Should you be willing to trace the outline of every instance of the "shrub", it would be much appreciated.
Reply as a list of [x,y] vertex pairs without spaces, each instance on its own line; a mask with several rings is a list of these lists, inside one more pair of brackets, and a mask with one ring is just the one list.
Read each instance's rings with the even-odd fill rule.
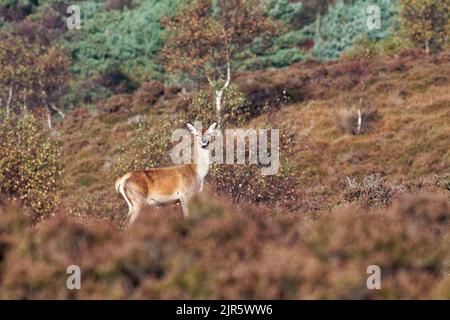
[[112,67],[108,67],[104,70],[87,77],[82,76],[72,83],[69,91],[66,97],[66,101],[72,105],[82,103],[88,104],[93,103],[97,103],[110,97],[115,94],[130,94],[138,88],[138,83],[130,78],[126,73],[114,66]]
[[93,77],[80,81],[76,81],[72,83],[64,99],[66,103],[71,105],[75,105],[79,103],[89,105],[100,101],[106,99],[112,95],[112,91],[105,87],[98,85],[98,77]]
[[287,171],[282,168],[278,174],[266,176],[261,175],[260,168],[258,165],[239,165],[218,165],[213,167],[211,174],[211,180],[218,194],[227,195],[233,202],[238,203],[246,202],[264,204],[277,204],[286,207],[296,206],[296,193],[298,185],[298,179]]
[[[125,299],[168,299],[172,298],[237,299],[400,299],[449,298],[450,289],[447,277],[450,254],[448,247],[448,229],[440,227],[449,215],[449,202],[443,198],[424,194],[418,197],[402,199],[392,208],[379,213],[368,213],[356,208],[334,210],[313,222],[300,215],[278,214],[249,207],[242,210],[226,206],[206,196],[195,203],[202,216],[182,219],[167,208],[161,208],[161,214],[143,214],[128,234],[119,232],[104,220],[88,226],[61,214],[43,223],[36,229],[31,228],[19,207],[10,206],[0,209],[0,254],[2,258],[0,272],[0,298],[43,299],[92,299],[96,298]],[[67,278],[66,269],[75,260],[83,271],[83,290],[68,291],[65,285]],[[367,289],[367,265],[378,264],[383,272],[381,291]]]
[[386,182],[384,178],[378,173],[364,177],[360,182],[348,176],[346,179],[346,188],[343,194],[343,199],[345,203],[356,203],[366,209],[374,207],[388,207],[392,202],[404,189],[400,186],[394,186]]
[[450,191],[450,174],[449,174],[438,178],[438,180],[437,184],[441,187],[449,191]]
[[86,195],[80,198],[73,199],[68,202],[68,209],[69,215],[85,223],[92,223],[99,220],[109,220],[116,226],[119,228],[125,227],[126,219],[126,214],[127,210],[125,202],[119,196],[114,189],[112,183],[109,188],[105,188]]
[[399,52],[404,49],[411,47],[412,45],[408,39],[400,32],[396,33],[395,33],[388,37],[379,41],[378,46],[380,47],[381,53],[391,55],[397,54]]
[[165,87],[163,83],[156,80],[143,83],[138,90],[134,93],[133,98],[133,106],[138,108],[154,104],[165,92]]
[[30,208],[33,212],[32,218],[35,222],[53,214],[59,203],[62,184],[62,166],[60,162],[61,148],[59,141],[52,138],[47,130],[43,129],[37,120],[31,115],[20,116],[7,116],[0,123],[0,191],[8,196],[20,199],[24,205]]
[[450,222],[450,202],[445,196],[434,193],[423,193],[419,194],[406,196],[402,201],[398,202],[394,210],[402,217],[407,219],[421,228],[430,229],[435,232],[442,233],[449,230]]
[[405,36],[399,32],[397,32],[385,38],[381,39],[377,41],[367,37],[360,40],[355,43],[351,48],[344,52],[344,56],[355,59],[366,58],[371,58],[377,55],[395,55],[403,49],[411,47],[412,43]]
[[130,110],[131,104],[131,98],[129,95],[125,94],[121,94],[119,95],[115,95],[109,98],[108,100],[99,102],[97,105],[100,110],[106,113],[126,112]]
[[284,77],[283,79],[273,78],[271,73],[267,74],[260,73],[258,74],[254,74],[250,77],[243,78],[239,79],[239,85],[246,98],[246,103],[249,105],[248,110],[248,119],[259,116],[264,113],[278,110],[282,105],[289,101],[291,103],[301,101],[303,101],[305,93],[304,91],[305,79],[300,75],[296,74],[296,76],[291,78]]
[[[290,147],[290,141],[295,138],[290,123],[282,123],[277,126],[280,131],[279,151],[280,155],[280,167],[277,174],[265,176],[261,174],[261,164],[247,164],[243,165],[239,164],[222,164],[214,165],[211,170],[210,177],[216,190],[217,194],[224,194],[234,202],[238,203],[242,202],[276,204],[291,208],[300,205],[295,201],[298,190],[299,180],[295,173],[290,167],[286,159],[291,152]],[[246,160],[249,153],[248,144],[246,144]]]
[[367,38],[363,38],[363,39],[358,40],[355,44],[342,54],[345,56],[352,58],[365,58],[372,57],[378,54],[378,49],[375,41],[370,40],[372,39]]
[[95,77],[95,81],[98,86],[104,87],[109,89],[114,94],[126,93],[130,93],[137,89],[137,83],[130,78],[130,77],[120,70],[112,68],[102,72],[99,76]]

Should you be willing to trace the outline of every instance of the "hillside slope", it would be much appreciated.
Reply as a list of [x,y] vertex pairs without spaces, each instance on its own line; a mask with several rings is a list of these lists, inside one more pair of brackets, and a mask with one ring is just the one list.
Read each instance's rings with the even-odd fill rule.
[[[344,60],[322,63],[310,61],[294,65],[287,70],[240,74],[236,80],[250,102],[256,116],[245,127],[259,127],[269,124],[273,128],[285,128],[290,131],[281,155],[290,174],[299,183],[293,196],[299,204],[294,209],[300,213],[313,206],[317,210],[338,204],[346,182],[346,176],[361,179],[365,176],[378,173],[393,184],[402,184],[409,188],[419,185],[437,183],[448,187],[448,175],[450,171],[450,80],[450,56],[448,52],[429,59],[416,51],[408,51],[386,61],[378,59]],[[65,160],[70,192],[73,196],[111,187],[114,178],[109,175],[115,156],[120,153],[119,146],[127,143],[128,133],[136,128],[139,121],[149,121],[164,126],[172,121],[180,127],[187,121],[195,121],[195,114],[182,113],[188,106],[189,97],[182,97],[166,88],[152,103],[138,107],[133,107],[136,95],[121,95],[99,105],[97,111],[77,110],[71,115],[62,128],[65,145]],[[355,135],[358,107],[362,110],[361,134]],[[279,102],[281,96],[287,97],[286,102]],[[222,192],[221,197],[232,197]]]
[[[126,210],[123,200],[114,192],[118,156],[135,158],[148,157],[162,164],[168,164],[168,157],[154,158],[152,153],[138,154],[139,146],[150,146],[155,153],[167,154],[169,146],[163,133],[196,118],[189,110],[189,95],[179,96],[180,88],[161,88],[147,92],[147,103],[136,103],[143,93],[116,96],[94,108],[80,108],[73,111],[59,129],[63,141],[66,184],[62,207],[56,216],[32,228],[22,207],[12,202],[0,208],[0,298],[34,299],[38,298],[183,299],[309,299],[450,298],[449,273],[450,201],[450,82],[450,54],[429,58],[412,51],[387,60],[342,60],[328,63],[306,62],[281,71],[240,74],[236,79],[253,108],[253,118],[244,125],[250,127],[268,126],[282,129],[282,174],[263,179],[248,166],[213,167],[208,177],[207,189],[191,203],[191,218],[182,220],[177,206],[146,210],[128,232],[119,232]],[[66,287],[67,265],[79,265],[82,271],[82,290],[69,291]],[[378,265],[382,273],[381,290],[369,290],[366,285],[369,265]],[[360,107],[362,111],[361,131],[356,135],[355,112]],[[149,129],[135,130],[139,122],[150,123]],[[122,147],[137,142],[137,148],[128,151]]]

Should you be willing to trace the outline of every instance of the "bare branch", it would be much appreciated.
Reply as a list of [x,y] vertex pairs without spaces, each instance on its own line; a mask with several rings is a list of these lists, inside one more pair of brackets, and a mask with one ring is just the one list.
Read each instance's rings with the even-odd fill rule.
[[50,107],[60,115],[62,119],[65,119],[65,114],[58,108],[54,105],[52,104],[50,104]]
[[53,129],[51,117],[51,113],[50,109],[48,105],[46,105],[46,109],[47,113],[46,111],[47,119],[47,124],[50,131],[53,131]]

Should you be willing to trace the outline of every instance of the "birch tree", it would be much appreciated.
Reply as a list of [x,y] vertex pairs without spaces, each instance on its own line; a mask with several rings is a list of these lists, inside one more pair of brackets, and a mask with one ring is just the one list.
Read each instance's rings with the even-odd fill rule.
[[400,14],[402,26],[409,39],[414,43],[422,47],[428,56],[433,51],[437,51],[447,44],[448,40],[448,33],[450,29],[450,2],[447,0],[400,0],[401,7]]
[[4,107],[6,110],[6,114],[13,113],[19,114],[24,111],[36,111],[47,115],[47,122],[50,129],[52,129],[51,118],[52,114],[57,114],[64,118],[64,113],[58,106],[69,78],[69,61],[60,46],[45,46],[39,43],[27,41],[21,37],[8,34],[0,34],[0,100],[5,101]]
[[277,25],[274,21],[270,20],[264,12],[262,2],[254,0],[197,0],[186,4],[173,16],[163,21],[167,34],[165,46],[160,54],[167,69],[172,73],[184,75],[200,84],[207,83],[214,92],[214,106],[217,120],[221,125],[222,115],[222,102],[225,90],[229,87],[234,69],[233,61],[244,54],[245,49],[250,45],[256,37],[268,37],[276,35]]

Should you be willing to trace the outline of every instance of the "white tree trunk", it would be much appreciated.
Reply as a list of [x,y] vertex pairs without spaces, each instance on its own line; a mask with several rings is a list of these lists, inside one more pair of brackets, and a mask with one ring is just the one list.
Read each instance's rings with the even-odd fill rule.
[[48,105],[46,105],[47,123],[47,125],[50,131],[53,131],[52,121],[51,117],[51,113],[50,109]]
[[216,118],[219,124],[221,124],[221,104],[223,93],[223,91],[221,90],[219,90],[215,92],[215,104],[216,114]]
[[60,115],[62,119],[65,119],[65,114],[61,111],[63,110],[61,110],[54,105],[52,104],[50,104],[50,107]]
[[358,118],[357,132],[356,132],[358,136],[360,133],[362,121],[362,116],[361,109],[359,109],[357,110]]
[[230,83],[231,79],[231,69],[230,62],[227,62],[227,70],[226,79],[224,84],[220,89],[215,91],[215,104],[216,116],[218,123],[218,127],[222,126],[221,125],[222,119],[221,115],[222,109],[222,100],[224,92],[228,87]]
[[12,93],[13,87],[12,89],[12,84],[11,84],[9,89],[9,93],[7,102],[6,107],[6,114],[9,115],[10,113],[10,104],[12,99],[12,95],[13,91]]

